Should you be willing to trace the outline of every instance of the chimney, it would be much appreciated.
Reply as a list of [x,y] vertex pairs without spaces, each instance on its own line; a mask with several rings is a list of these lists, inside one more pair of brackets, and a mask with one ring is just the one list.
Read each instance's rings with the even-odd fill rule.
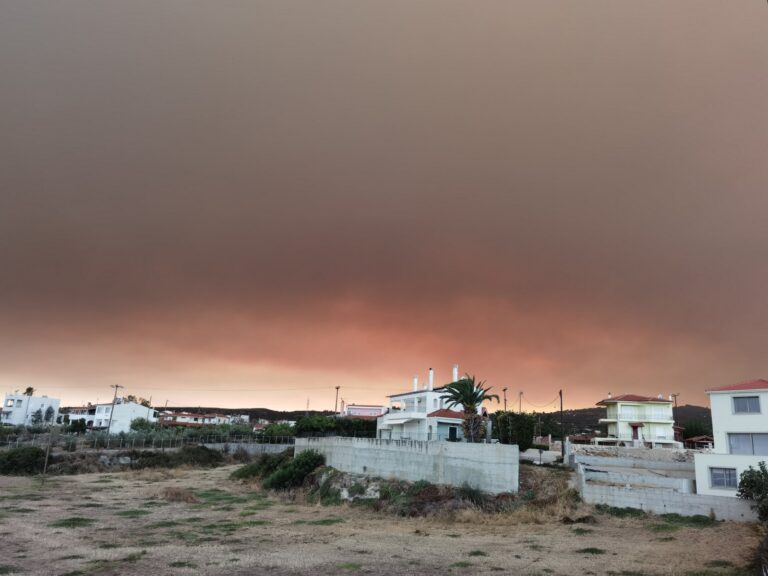
[[418,387],[418,376],[416,375],[414,375],[413,380],[413,391],[417,391]]
[[608,392],[608,399],[611,399],[612,397],[612,396],[611,392]]
[[433,390],[434,378],[434,372],[432,368],[429,368],[429,375],[428,390]]
[[456,382],[459,378],[458,373],[459,375],[459,365],[454,363],[453,367],[452,378],[452,382]]
[[662,394],[658,394],[657,397],[658,400],[662,400],[663,399],[663,395]]
[[668,398],[668,399],[671,403],[673,400],[673,396],[670,394]]

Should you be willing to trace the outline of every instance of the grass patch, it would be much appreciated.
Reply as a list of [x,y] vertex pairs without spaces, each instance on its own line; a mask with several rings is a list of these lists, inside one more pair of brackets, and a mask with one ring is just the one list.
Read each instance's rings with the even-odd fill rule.
[[121,511],[116,513],[117,516],[128,518],[136,518],[144,516],[151,514],[151,512],[146,510],[138,509],[127,510]]
[[348,562],[349,563],[343,563],[338,565],[339,570],[340,569],[352,571],[356,571],[361,570],[362,566],[361,564]]
[[717,568],[721,568],[734,567],[734,564],[732,562],[725,560],[713,560],[706,563],[706,567]]
[[119,560],[122,562],[135,562],[139,560],[148,553],[146,550],[141,550],[140,552],[132,553]]
[[719,521],[704,515],[684,516],[677,514],[664,514],[659,517],[667,524],[680,527],[701,528],[706,528],[716,526]]
[[481,550],[473,550],[468,553],[468,556],[475,557],[482,556],[486,556],[488,555],[485,551]]
[[63,519],[48,524],[48,527],[57,528],[76,528],[89,526],[93,524],[94,520],[88,518],[80,517],[71,517]]
[[674,541],[677,539],[673,536],[664,536],[666,537],[660,537],[655,539],[656,541],[663,542],[667,542]]
[[168,564],[169,567],[180,568],[195,568],[199,567],[195,563],[186,561],[176,561]]
[[75,555],[71,555],[60,557],[59,560],[68,560],[83,559],[86,557],[85,556],[74,554]]
[[179,525],[179,522],[171,520],[162,521],[146,526],[150,529],[165,528],[172,527]]
[[0,565],[0,574],[9,574],[16,571],[18,570],[13,566],[9,565],[2,564],[4,565]]
[[472,563],[467,561],[459,561],[450,565],[451,568],[467,568],[472,566]]
[[593,530],[585,528],[577,527],[572,530],[572,532],[576,535],[577,535],[581,536],[593,533]]
[[332,518],[327,518],[311,521],[306,521],[306,524],[310,525],[323,526],[332,525],[342,523],[346,521],[344,519],[331,517]]
[[577,553],[593,555],[600,555],[605,554],[605,550],[598,548],[592,547],[589,547],[585,548],[579,549],[575,551]]
[[603,504],[596,504],[595,509],[600,513],[622,518],[628,517],[637,518],[641,518],[646,516],[646,514],[643,510],[632,508],[626,508],[614,507]]

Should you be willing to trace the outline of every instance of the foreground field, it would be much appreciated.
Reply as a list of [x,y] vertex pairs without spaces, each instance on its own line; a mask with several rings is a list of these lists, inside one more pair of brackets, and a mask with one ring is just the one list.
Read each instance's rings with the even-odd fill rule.
[[0,574],[80,575],[213,574],[241,575],[350,574],[524,574],[707,575],[744,574],[759,540],[755,527],[731,522],[696,528],[655,518],[624,518],[595,513],[592,524],[568,524],[534,515],[506,515],[459,514],[457,518],[407,519],[347,506],[322,507],[276,498],[228,479],[233,467],[215,469],[130,472],[59,477],[45,483],[27,478],[0,477]]

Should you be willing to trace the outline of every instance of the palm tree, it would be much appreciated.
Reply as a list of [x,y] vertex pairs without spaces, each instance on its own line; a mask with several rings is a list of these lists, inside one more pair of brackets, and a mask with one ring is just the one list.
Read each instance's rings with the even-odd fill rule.
[[34,395],[35,389],[32,387],[27,387],[24,392],[24,396],[25,395],[30,397]]
[[477,414],[478,409],[484,401],[494,399],[498,402],[500,397],[495,394],[489,394],[491,387],[485,388],[485,381],[477,382],[474,376],[466,375],[462,378],[444,387],[445,393],[440,398],[447,400],[446,406],[450,408],[461,405],[464,412],[463,428],[465,437],[471,442],[478,441],[484,436],[483,417]]

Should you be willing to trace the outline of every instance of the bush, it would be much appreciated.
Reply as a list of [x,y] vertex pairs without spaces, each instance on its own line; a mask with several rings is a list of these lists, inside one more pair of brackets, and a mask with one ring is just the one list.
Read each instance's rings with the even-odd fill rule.
[[201,467],[214,467],[219,465],[223,462],[224,458],[221,452],[207,448],[203,446],[187,446],[176,452],[138,451],[132,451],[127,454],[132,459],[132,467],[140,469],[147,468],[171,468],[186,465]]
[[533,439],[535,424],[534,417],[530,414],[499,411],[495,415],[496,425],[498,432],[499,442],[503,444],[517,444],[521,453],[533,446]]
[[763,522],[768,522],[768,470],[764,461],[758,463],[758,470],[751,467],[742,473],[739,483],[737,495],[740,498],[755,501],[753,508],[757,511],[759,519]]
[[40,447],[18,447],[6,451],[0,452],[0,474],[5,475],[25,475],[41,473],[44,467],[45,453]]
[[230,478],[243,480],[253,478],[265,478],[277,470],[280,466],[290,462],[293,456],[293,450],[292,448],[277,454],[261,454],[256,461],[250,464],[245,465],[232,473]]
[[303,452],[296,456],[290,461],[283,464],[276,470],[266,477],[263,484],[265,488],[270,489],[284,490],[290,488],[301,486],[304,482],[307,476],[320,466],[324,465],[325,461],[324,456],[313,450],[309,450]]

